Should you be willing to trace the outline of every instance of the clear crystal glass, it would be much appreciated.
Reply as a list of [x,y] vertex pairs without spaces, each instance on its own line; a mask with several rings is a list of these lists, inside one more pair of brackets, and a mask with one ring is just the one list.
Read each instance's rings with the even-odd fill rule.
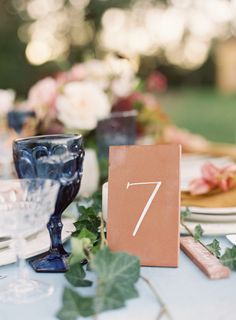
[[34,301],[51,294],[54,288],[49,284],[32,279],[29,279],[27,271],[25,267],[24,251],[25,237],[31,233],[38,232],[45,228],[51,214],[54,212],[55,204],[59,188],[59,184],[56,180],[42,179],[15,179],[11,180],[0,180],[0,236],[12,237],[12,243],[18,262],[18,277],[6,285],[0,288],[0,301],[5,302],[24,303]]

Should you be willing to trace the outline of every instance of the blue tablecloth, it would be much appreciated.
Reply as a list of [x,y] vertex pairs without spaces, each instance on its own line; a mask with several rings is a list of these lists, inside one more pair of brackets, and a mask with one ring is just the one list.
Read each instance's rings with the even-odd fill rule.
[[[152,282],[162,296],[168,306],[174,320],[236,320],[236,272],[232,272],[230,279],[218,280],[209,280],[181,251],[180,258],[180,264],[179,268],[164,268],[148,267],[142,268],[142,274]],[[5,304],[0,304],[0,320],[56,320],[55,314],[60,309],[61,305],[63,288],[68,284],[63,274],[37,274],[29,268],[31,277],[52,283],[55,288],[53,295],[43,300],[30,304],[19,305]],[[159,307],[153,294],[143,280],[139,280],[137,286],[141,297],[129,301],[126,308],[110,312],[106,312],[99,316],[99,320],[156,320]],[[0,281],[0,286],[14,276],[16,269],[15,265],[8,266],[0,267],[0,274],[8,274],[7,278]],[[86,288],[80,291],[86,295],[92,292],[93,288]],[[232,246],[226,239],[221,238],[221,243],[225,246]],[[206,242],[211,242],[209,237]]]

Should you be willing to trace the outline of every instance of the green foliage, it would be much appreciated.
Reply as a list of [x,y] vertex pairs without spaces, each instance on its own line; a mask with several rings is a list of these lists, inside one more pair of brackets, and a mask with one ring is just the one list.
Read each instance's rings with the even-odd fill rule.
[[204,231],[203,230],[201,226],[202,225],[197,225],[194,230],[194,237],[195,241],[199,241],[200,240],[202,236]]
[[97,230],[100,224],[100,221],[99,217],[96,216],[94,210],[89,208],[87,209],[83,207],[80,207],[79,210],[80,214],[81,214],[78,221],[74,224],[76,229],[76,230],[73,235],[75,235],[74,236],[78,234],[85,228],[91,232],[96,234],[97,232]]
[[91,198],[83,199],[83,201],[78,203],[77,207],[80,215],[78,221],[74,224],[76,229],[76,230],[73,234],[73,236],[79,235],[82,231],[85,232],[85,228],[87,233],[89,232],[93,233],[96,237],[98,240],[99,234],[100,218],[98,214],[101,212],[101,199],[102,195],[101,192],[96,192]]
[[86,275],[85,271],[84,271],[83,267],[80,262],[71,265],[69,270],[65,275],[66,278],[68,282],[72,285],[76,287],[87,287],[92,285],[92,282],[88,280],[84,279]]
[[79,316],[86,317],[98,314],[106,310],[111,310],[125,306],[126,300],[137,297],[138,293],[134,286],[140,275],[140,267],[138,258],[122,252],[112,253],[106,245],[106,241],[104,231],[104,224],[101,214],[101,193],[97,192],[91,198],[83,199],[78,205],[80,215],[79,220],[75,223],[76,231],[73,235],[71,242],[72,248],[72,254],[70,258],[70,270],[64,275],[71,285],[75,287],[87,287],[92,285],[92,282],[86,279],[86,273],[84,268],[81,264],[81,261],[87,260],[89,271],[95,272],[96,280],[96,291],[91,297],[84,297],[78,292],[70,288],[65,288],[63,295],[63,306],[56,316],[61,320],[76,320]]
[[216,239],[215,239],[211,242],[213,243],[207,244],[207,247],[213,255],[215,255],[218,259],[221,255],[221,249],[219,241]]
[[93,301],[91,297],[82,297],[80,294],[73,290],[69,288],[65,288],[63,294],[63,306],[59,312],[57,314],[57,318],[61,320],[75,320],[77,319],[79,315],[85,317],[87,317],[94,313],[91,307],[92,305],[92,301]]
[[226,249],[224,254],[221,256],[220,261],[226,266],[228,266],[231,270],[235,270],[236,272],[236,247],[235,244],[232,248],[228,248]]
[[[97,283],[95,295],[88,297],[84,297],[72,289],[66,288],[63,294],[63,306],[57,315],[58,319],[63,320],[76,320],[79,316],[86,317],[101,313],[106,310],[110,310],[119,308],[125,306],[126,300],[134,298],[138,296],[137,290],[135,288],[135,284],[139,278],[140,272],[140,267],[138,258],[125,253],[112,253],[107,246],[101,249],[91,261],[91,270],[94,271],[97,277]],[[73,276],[67,277],[72,284],[77,283],[76,274]],[[73,271],[76,272],[78,276],[84,278],[84,273],[77,269]]]
[[83,260],[88,258],[87,257],[88,253],[92,250],[93,246],[93,245],[92,241],[88,238],[86,238],[72,237],[71,241],[72,249],[72,254],[70,257],[70,265],[72,265],[78,263]]
[[92,260],[91,265],[97,276],[97,294],[94,301],[94,308],[97,313],[107,310],[119,308],[125,305],[125,300],[137,297],[138,294],[134,286],[138,279],[140,274],[140,267],[138,258],[122,252],[112,253],[106,246],[104,249],[98,252],[94,260]]
[[100,183],[101,185],[107,181],[108,179],[108,159],[106,158],[102,158],[100,159],[99,160],[100,177]]
[[186,209],[181,211],[181,220],[182,222],[188,217],[191,215],[191,212],[187,206]]

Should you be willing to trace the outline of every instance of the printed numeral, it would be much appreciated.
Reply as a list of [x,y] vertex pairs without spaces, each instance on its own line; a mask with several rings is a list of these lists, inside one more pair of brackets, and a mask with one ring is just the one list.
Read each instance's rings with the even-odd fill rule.
[[159,181],[157,182],[142,182],[132,183],[128,182],[127,187],[128,190],[130,188],[128,187],[139,185],[147,185],[151,184],[155,185],[155,187],[146,204],[135,227],[132,235],[135,237],[142,223],[144,218],[148,211],[151,205],[151,204],[155,197],[161,185],[161,182]]

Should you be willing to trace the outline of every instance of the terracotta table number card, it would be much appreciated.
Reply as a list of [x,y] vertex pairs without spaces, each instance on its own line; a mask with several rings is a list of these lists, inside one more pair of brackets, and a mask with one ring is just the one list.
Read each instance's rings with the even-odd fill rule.
[[124,251],[139,256],[142,265],[147,266],[165,266],[174,267],[178,266],[179,250],[179,222],[180,200],[180,182],[179,171],[181,150],[179,145],[157,145],[153,146],[118,146],[110,147],[109,164],[108,219],[107,228],[108,244],[112,251]]

